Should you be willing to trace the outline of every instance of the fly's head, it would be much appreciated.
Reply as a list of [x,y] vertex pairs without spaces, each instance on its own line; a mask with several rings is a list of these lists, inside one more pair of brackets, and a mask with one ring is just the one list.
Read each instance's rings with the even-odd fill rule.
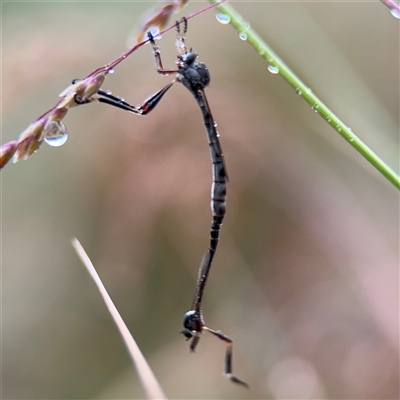
[[202,330],[202,326],[201,321],[199,316],[196,312],[192,310],[193,311],[188,311],[185,315],[183,321],[183,328],[181,331],[187,339],[188,340],[192,338],[195,334],[201,332]]
[[185,336],[187,341],[191,339],[190,348],[190,352],[194,352],[197,345],[200,339],[200,335],[204,326],[201,320],[201,315],[197,312],[192,310],[186,313],[184,317],[183,324],[183,328],[181,331]]
[[177,60],[177,64],[179,68],[186,69],[192,67],[196,62],[198,56],[196,52],[191,49],[189,51],[187,50],[179,55],[178,54]]

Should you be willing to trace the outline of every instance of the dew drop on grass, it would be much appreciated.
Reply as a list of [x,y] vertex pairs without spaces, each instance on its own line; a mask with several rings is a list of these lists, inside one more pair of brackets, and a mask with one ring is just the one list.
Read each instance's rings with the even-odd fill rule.
[[239,38],[244,41],[248,40],[247,39],[247,34],[243,32],[242,31],[239,35]]
[[67,142],[68,136],[67,130],[63,122],[59,121],[51,121],[44,127],[44,141],[49,145],[53,147],[57,147],[61,146]]
[[268,71],[273,74],[277,74],[279,73],[279,69],[277,67],[270,65],[268,67]]
[[400,19],[400,11],[398,9],[394,8],[393,7],[390,11],[393,16],[398,19]]
[[229,24],[230,20],[230,17],[227,15],[221,13],[217,13],[216,15],[216,19],[222,24],[224,25]]
[[152,35],[154,39],[159,40],[162,38],[162,35],[159,34],[160,32],[159,28],[157,26],[154,26],[150,27],[149,31]]

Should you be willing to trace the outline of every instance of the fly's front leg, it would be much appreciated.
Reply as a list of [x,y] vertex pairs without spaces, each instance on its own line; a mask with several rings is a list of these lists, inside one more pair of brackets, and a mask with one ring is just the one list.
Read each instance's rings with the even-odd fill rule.
[[159,47],[157,46],[153,36],[150,30],[147,34],[149,40],[152,45],[153,49],[153,53],[154,55],[157,72],[163,75],[169,75],[174,74],[178,72],[177,70],[165,70],[162,63],[161,56],[161,51]]
[[[177,40],[176,45],[178,53],[182,55],[183,54],[188,52],[185,41],[185,36],[187,31],[187,27],[188,23],[186,17],[182,17],[181,21],[176,21]],[[183,29],[181,32],[180,25],[183,24]]]
[[235,383],[242,385],[246,387],[250,386],[245,382],[234,375],[232,373],[232,347],[233,342],[231,338],[224,334],[220,331],[215,331],[207,327],[203,327],[203,329],[208,331],[227,343],[227,346],[225,358],[224,371],[225,376]]

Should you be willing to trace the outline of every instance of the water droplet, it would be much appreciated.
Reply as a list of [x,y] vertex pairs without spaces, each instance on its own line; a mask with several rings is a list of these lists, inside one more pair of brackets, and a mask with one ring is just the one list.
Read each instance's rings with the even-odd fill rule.
[[398,19],[400,19],[400,11],[398,9],[394,8],[393,7],[390,11],[393,16]]
[[245,29],[249,29],[250,28],[250,24],[251,23],[248,22],[244,23],[244,25]]
[[113,74],[115,72],[114,69],[110,69],[109,68],[108,73]]
[[62,121],[51,121],[47,123],[44,129],[44,141],[49,145],[53,147],[58,147],[63,145],[67,141],[68,137],[67,129]]
[[244,41],[248,40],[247,39],[247,37],[246,33],[241,32],[239,35],[239,38]]
[[111,95],[112,93],[110,90],[106,90],[106,94]]
[[296,88],[295,91],[298,95],[301,95],[302,93],[303,92],[299,89],[301,88]]
[[319,106],[317,103],[314,107],[314,111],[317,112],[319,111]]
[[279,69],[277,67],[270,65],[268,67],[268,71],[273,74],[277,74],[279,73]]
[[306,91],[308,94],[312,93],[312,90],[309,88],[307,88]]
[[230,21],[230,17],[227,15],[221,13],[217,13],[216,16],[217,20],[222,24],[224,25],[229,24]]
[[159,34],[160,31],[158,27],[157,26],[153,26],[149,28],[149,30],[152,35],[154,39],[159,40],[162,38],[162,35]]
[[338,124],[336,127],[336,128],[338,132],[341,132],[342,129],[341,128]]
[[329,124],[331,122],[331,118],[328,116],[327,115],[326,120]]
[[350,142],[353,142],[354,140],[355,139],[351,136],[348,138]]
[[214,127],[217,127],[217,122],[214,121]]
[[217,130],[216,136],[219,137],[220,137],[220,134]]
[[262,48],[261,47],[258,51],[258,53],[262,56],[266,55],[265,54],[265,50]]

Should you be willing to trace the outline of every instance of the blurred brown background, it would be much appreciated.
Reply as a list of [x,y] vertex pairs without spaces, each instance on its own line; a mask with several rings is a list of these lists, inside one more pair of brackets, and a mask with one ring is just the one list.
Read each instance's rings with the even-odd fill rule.
[[[196,102],[181,84],[172,88],[152,115],[141,118],[99,103],[72,109],[65,120],[70,138],[62,148],[43,147],[27,161],[8,165],[2,173],[2,335],[3,399],[138,399],[144,396],[121,339],[94,285],[72,248],[69,240],[76,235],[90,255],[117,306],[168,395],[173,399],[362,398],[399,398],[399,217],[398,192],[317,115],[279,76],[270,74],[263,59],[229,26],[218,24],[214,10],[190,21],[187,41],[211,70],[212,82],[206,93],[219,129],[230,177],[227,217],[205,295],[204,313],[207,324],[234,338],[234,372],[252,385],[248,392],[221,377],[225,344],[206,334],[193,355],[180,332],[183,314],[190,308],[199,264],[209,239],[211,166],[206,137]],[[294,2],[233,2],[236,9],[308,86],[390,166],[399,168],[399,23],[380,2]],[[150,2],[88,2],[84,3],[26,2],[2,4],[2,63],[3,143],[16,138],[28,125],[57,101],[59,93],[75,78],[82,77],[126,51],[126,39],[150,6]],[[136,105],[169,81],[155,72],[151,48],[146,45],[123,63],[103,86]],[[175,36],[171,31],[160,40],[165,67],[175,65]],[[208,2],[192,2],[176,19],[203,8]]]

